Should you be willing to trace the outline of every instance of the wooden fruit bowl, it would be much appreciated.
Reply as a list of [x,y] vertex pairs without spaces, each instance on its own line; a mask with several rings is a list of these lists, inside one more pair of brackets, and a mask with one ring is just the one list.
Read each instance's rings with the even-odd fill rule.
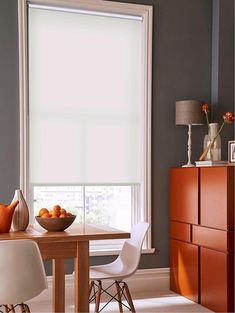
[[40,225],[45,229],[50,232],[64,231],[66,229],[73,223],[76,217],[76,215],[71,215],[73,216],[70,216],[62,218],[44,218],[37,216],[35,218]]

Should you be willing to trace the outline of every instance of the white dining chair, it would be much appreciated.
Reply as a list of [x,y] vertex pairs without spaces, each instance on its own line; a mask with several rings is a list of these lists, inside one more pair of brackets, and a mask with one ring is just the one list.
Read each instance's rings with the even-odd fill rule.
[[[117,301],[119,305],[119,312],[123,312],[123,306],[127,307],[131,312],[135,312],[134,306],[129,289],[127,283],[123,280],[134,274],[137,270],[140,258],[142,245],[146,234],[149,227],[149,223],[141,222],[134,226],[131,231],[131,238],[125,241],[122,249],[119,255],[116,260],[111,263],[103,265],[93,266],[90,267],[90,302],[95,301],[95,312],[100,312],[107,304],[113,300]],[[103,293],[110,296],[110,300],[99,310],[101,297]],[[112,282],[105,290],[102,286],[102,280],[111,280]],[[113,296],[109,290],[114,284],[116,288],[116,291]],[[127,301],[127,305],[123,303],[123,299]]]
[[39,249],[36,243],[30,240],[8,240],[6,241],[0,241],[0,312],[10,312],[15,313],[19,307],[20,312],[28,313],[31,311],[25,302],[40,294],[43,290],[47,288],[47,282],[44,267]]

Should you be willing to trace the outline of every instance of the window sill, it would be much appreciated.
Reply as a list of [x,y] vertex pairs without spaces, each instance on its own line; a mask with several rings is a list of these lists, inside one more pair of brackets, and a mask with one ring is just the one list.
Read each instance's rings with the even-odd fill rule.
[[[111,250],[113,249],[103,250],[98,250],[92,249],[94,250],[90,250],[90,256],[107,256],[118,255],[120,253],[121,249],[115,249]],[[142,249],[141,255],[142,254],[152,254],[154,253],[156,249],[154,248],[146,248]]]

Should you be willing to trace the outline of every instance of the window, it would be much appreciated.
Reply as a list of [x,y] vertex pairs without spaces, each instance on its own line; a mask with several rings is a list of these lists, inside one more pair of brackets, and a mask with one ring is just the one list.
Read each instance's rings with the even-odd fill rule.
[[[21,112],[21,186],[32,209],[31,216],[35,215],[40,207],[49,207],[59,204],[77,214],[77,220],[105,224],[127,230],[134,224],[141,220],[150,221],[150,180],[150,160],[151,44],[151,7],[147,6],[101,1],[71,1],[53,0],[27,1],[19,1],[20,82]],[[145,246],[151,248],[150,233]],[[103,243],[99,247],[105,249]]]

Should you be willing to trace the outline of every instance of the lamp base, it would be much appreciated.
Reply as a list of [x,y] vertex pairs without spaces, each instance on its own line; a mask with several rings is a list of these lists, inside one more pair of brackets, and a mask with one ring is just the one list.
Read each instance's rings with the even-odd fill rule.
[[181,166],[184,167],[195,167],[195,165],[190,163],[188,163],[184,165]]
[[183,167],[194,167],[196,166],[191,163],[191,144],[192,146],[191,135],[192,131],[191,130],[192,125],[190,123],[188,126],[188,154],[187,152],[188,156],[188,163],[182,166]]

